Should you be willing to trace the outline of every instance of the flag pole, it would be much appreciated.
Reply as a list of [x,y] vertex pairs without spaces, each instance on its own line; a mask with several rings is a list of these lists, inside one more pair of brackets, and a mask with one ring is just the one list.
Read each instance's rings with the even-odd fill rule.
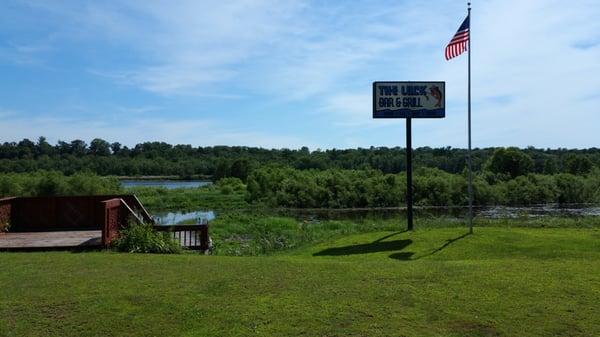
[[472,234],[473,232],[473,199],[472,176],[472,167],[471,144],[471,36],[472,38],[471,29],[472,25],[471,20],[471,4],[472,3],[468,2],[469,33],[468,44],[468,184],[469,206],[469,233]]

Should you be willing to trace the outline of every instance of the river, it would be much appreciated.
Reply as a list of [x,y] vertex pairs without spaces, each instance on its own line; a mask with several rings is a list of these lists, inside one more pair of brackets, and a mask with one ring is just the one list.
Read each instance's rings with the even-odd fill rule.
[[[542,217],[569,217],[600,216],[600,206],[584,204],[572,205],[562,205],[553,204],[522,207],[490,206],[474,207],[474,214],[478,217],[492,219],[537,218]],[[406,216],[406,210],[402,208],[380,208],[378,209],[277,209],[267,212],[277,216],[287,216],[302,220],[355,220],[371,218],[378,219],[388,219]],[[198,219],[211,221],[218,216],[218,212],[210,210],[198,210],[190,212],[171,212],[155,213],[154,217],[158,224],[171,225]],[[415,217],[443,217],[459,219],[466,217],[468,209],[467,207],[415,207]]]
[[145,187],[162,187],[167,189],[188,188],[197,188],[202,186],[206,186],[212,184],[212,181],[198,180],[152,180],[130,179],[124,179],[120,180],[122,188]]

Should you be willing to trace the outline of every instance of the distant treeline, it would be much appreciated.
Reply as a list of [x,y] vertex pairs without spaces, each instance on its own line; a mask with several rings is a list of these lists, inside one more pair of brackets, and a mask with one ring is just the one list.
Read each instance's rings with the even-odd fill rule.
[[[162,142],[148,142],[129,147],[96,138],[89,144],[81,140],[61,141],[54,145],[48,143],[43,136],[36,141],[25,139],[19,142],[6,142],[0,145],[0,172],[34,172],[40,170],[59,171],[69,175],[82,171],[87,171],[102,175],[136,176],[141,175],[213,176],[215,180],[224,177],[237,177],[245,181],[253,170],[266,164],[276,164],[300,170],[316,169],[377,170],[385,174],[396,174],[405,170],[406,165],[404,148],[398,147],[391,148],[377,147],[339,150],[335,149],[311,151],[305,147],[298,149],[269,149],[234,146],[194,147],[190,145],[172,145]],[[487,170],[496,173],[507,173],[513,177],[530,173],[551,175],[561,173],[584,175],[592,171],[594,167],[600,167],[600,149],[594,148],[582,150],[556,149],[538,149],[530,147],[522,150],[511,148],[494,148],[474,149],[473,154],[473,169],[479,172]],[[414,150],[414,166],[435,168],[455,174],[465,171],[466,150],[454,148],[435,148],[423,147]]]

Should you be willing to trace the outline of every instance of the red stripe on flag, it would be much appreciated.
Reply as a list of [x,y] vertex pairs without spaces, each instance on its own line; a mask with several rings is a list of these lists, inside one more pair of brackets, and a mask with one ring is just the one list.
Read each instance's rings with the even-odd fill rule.
[[461,54],[466,51],[469,39],[469,33],[468,29],[460,32],[457,32],[447,46],[445,50],[445,57],[447,61]]

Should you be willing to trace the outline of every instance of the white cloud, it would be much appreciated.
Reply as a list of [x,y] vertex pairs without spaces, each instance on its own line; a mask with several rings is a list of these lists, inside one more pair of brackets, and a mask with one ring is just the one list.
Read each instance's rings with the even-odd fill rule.
[[[575,3],[565,6],[556,1],[530,1],[524,2],[488,1],[475,8],[472,22],[473,56],[472,72],[473,82],[473,133],[475,146],[490,146],[505,145],[553,147],[559,146],[576,147],[600,146],[600,141],[595,130],[600,123],[600,104],[597,96],[600,89],[600,31],[600,6],[589,1]],[[442,59],[443,47],[463,18],[456,15],[454,26],[450,25],[446,35],[438,34],[437,49],[426,48],[431,41],[429,32],[421,44],[422,51],[410,51],[401,59],[405,62],[420,58],[424,60],[396,78],[381,78],[377,79],[416,80],[441,79],[447,81],[447,116],[445,120],[421,121],[414,127],[424,135],[414,133],[420,144],[439,146],[449,145],[465,147],[466,141],[467,55],[447,62]],[[360,117],[371,115],[369,92],[365,91],[328,97],[322,102],[323,109],[343,118],[350,117],[349,121],[341,124],[345,127],[353,125],[361,128],[372,124]],[[356,82],[368,82],[367,76],[358,74]],[[380,30],[391,32],[393,28],[381,26]],[[363,138],[363,143],[369,144],[369,138]]]
[[[109,10],[96,2],[85,21],[100,30],[109,27],[104,33],[131,46],[131,50],[142,57],[144,65],[122,70],[114,69],[100,69],[96,71],[107,73],[120,81],[137,86],[149,91],[162,94],[223,95],[217,90],[212,89],[210,85],[235,81],[236,77],[244,75],[239,68],[244,62],[263,55],[270,44],[286,31],[285,27],[292,13],[301,7],[300,3],[289,3],[271,0],[262,1],[210,2],[187,1],[179,2],[126,2],[120,6],[132,14],[129,18],[122,18],[120,14]],[[140,20],[142,25],[134,25]]]
[[41,135],[45,136],[51,143],[63,140],[81,139],[89,142],[94,138],[101,138],[111,142],[116,141],[131,146],[141,142],[150,141],[162,141],[172,144],[191,144],[195,146],[234,145],[254,146],[268,148],[299,148],[303,146],[317,147],[314,143],[298,137],[271,132],[267,133],[234,129],[217,121],[196,119],[192,120],[176,120],[159,118],[113,119],[109,121],[101,119],[80,119],[43,116],[32,118],[26,118],[0,113],[3,141],[18,141],[24,138],[36,139]]
[[[332,134],[337,133],[342,144],[376,145],[382,142],[382,135],[396,135],[403,121],[371,121],[371,83],[375,80],[445,80],[447,84],[447,118],[415,123],[415,138],[420,145],[465,146],[466,122],[466,54],[447,63],[443,58],[443,49],[463,18],[464,6],[453,1],[376,3],[370,2],[293,2],[269,0],[218,2],[186,1],[170,2],[124,1],[110,3],[100,2],[62,4],[32,1],[29,6],[63,21],[56,26],[49,44],[38,50],[34,44],[15,44],[15,53],[35,59],[35,54],[48,52],[57,40],[97,41],[119,47],[121,52],[141,61],[133,65],[108,64],[106,68],[95,68],[92,73],[160,95],[186,94],[200,97],[238,98],[257,94],[265,99],[264,106],[277,106],[279,112],[298,103],[317,107],[317,112],[303,112],[318,122],[328,122]],[[516,145],[587,147],[600,145],[596,129],[600,122],[600,61],[600,7],[595,0],[581,0],[567,4],[554,0],[505,1],[491,0],[474,4],[472,25],[473,49],[473,121],[475,146]],[[206,131],[214,141],[248,143],[295,144],[299,136],[269,137],[262,133],[242,132],[220,128],[222,132]],[[106,133],[121,138],[116,132],[128,132],[113,126],[100,126]],[[363,128],[377,128],[377,136],[361,134]]]
[[119,106],[115,109],[119,111],[119,112],[128,114],[141,115],[152,112],[159,111],[163,108],[160,108],[162,107],[149,105],[150,106]]

